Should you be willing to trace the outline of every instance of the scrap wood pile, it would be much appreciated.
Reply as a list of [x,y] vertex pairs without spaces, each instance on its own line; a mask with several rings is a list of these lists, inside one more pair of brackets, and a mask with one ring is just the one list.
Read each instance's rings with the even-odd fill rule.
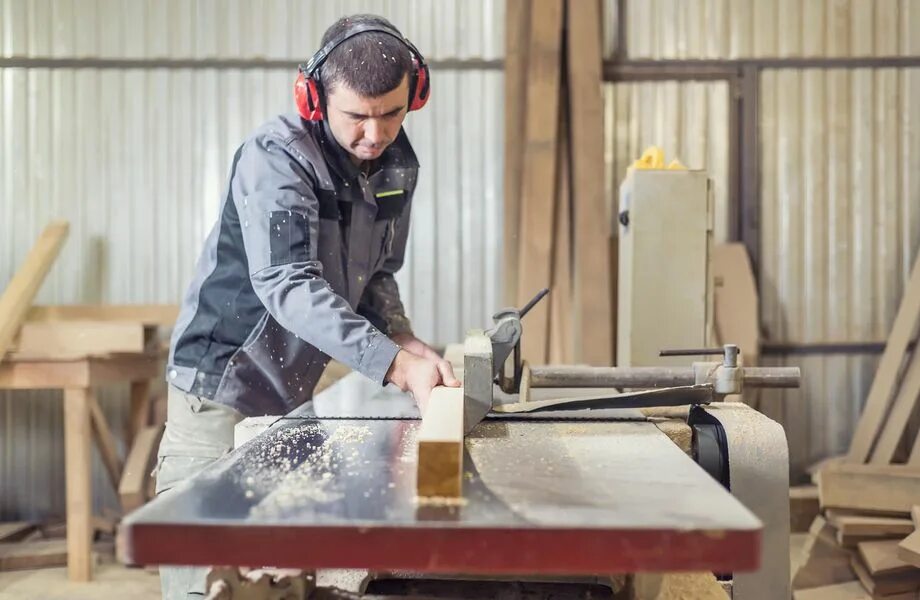
[[914,266],[848,453],[844,456],[826,461],[814,473],[821,513],[812,524],[793,583],[796,598],[816,600],[835,598],[920,598],[920,437],[911,425],[917,411],[920,398],[920,353],[915,342],[920,324],[920,261],[919,257]]
[[[66,527],[62,521],[49,520],[40,523],[29,521],[7,522],[0,523],[0,572],[17,570],[58,567],[65,566],[67,561]],[[92,524],[93,534],[93,561],[98,562],[111,562],[115,556],[115,537],[116,521],[112,516],[107,517],[95,517]]]

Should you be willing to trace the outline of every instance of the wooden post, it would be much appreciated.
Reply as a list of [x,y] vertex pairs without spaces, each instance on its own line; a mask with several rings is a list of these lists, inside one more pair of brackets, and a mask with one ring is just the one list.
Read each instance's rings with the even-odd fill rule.
[[91,388],[71,388],[64,391],[64,416],[66,483],[68,574],[69,580],[84,582],[92,579],[91,553],[92,529],[91,521],[92,511],[91,476],[91,428],[90,405],[93,400]]
[[126,447],[130,448],[139,432],[149,425],[151,399],[150,394],[151,382],[148,380],[139,380],[131,382],[130,389],[130,408],[129,421],[126,428]]

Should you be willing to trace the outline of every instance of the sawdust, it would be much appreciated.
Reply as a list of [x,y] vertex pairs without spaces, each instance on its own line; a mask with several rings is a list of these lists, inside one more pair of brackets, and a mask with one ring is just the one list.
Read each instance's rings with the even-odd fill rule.
[[468,505],[468,500],[463,497],[422,496],[414,496],[413,501],[417,506],[451,507],[460,507]]
[[268,438],[252,453],[247,468],[252,473],[244,481],[246,499],[262,498],[250,508],[250,517],[276,519],[300,510],[312,503],[329,503],[342,499],[343,493],[336,488],[335,473],[356,474],[355,468],[361,461],[360,447],[371,435],[370,427],[362,425],[339,425],[330,431],[314,422],[287,428]]

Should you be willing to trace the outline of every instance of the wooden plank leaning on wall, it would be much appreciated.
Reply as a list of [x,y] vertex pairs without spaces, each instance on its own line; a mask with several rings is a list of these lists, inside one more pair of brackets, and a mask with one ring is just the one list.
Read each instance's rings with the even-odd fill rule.
[[571,196],[575,236],[572,236],[573,274],[572,298],[573,308],[567,327],[571,327],[574,333],[574,363],[599,366],[611,365],[613,356],[610,272],[608,245],[609,232],[604,193],[604,106],[602,94],[602,19],[600,3],[595,0],[567,0],[567,84],[570,151]]
[[21,266],[0,296],[0,361],[2,359],[25,318],[34,298],[58,255],[69,233],[69,224],[65,221],[58,221],[50,224],[44,230]]
[[[536,292],[551,283],[553,224],[555,196],[560,69],[560,58],[563,18],[563,0],[533,0],[530,4],[530,26],[528,46],[526,102],[520,212],[519,260],[526,257],[527,267],[518,271],[518,307],[523,306]],[[541,302],[528,314],[522,344],[523,357],[533,364],[545,364],[548,358],[549,316],[549,303]]]

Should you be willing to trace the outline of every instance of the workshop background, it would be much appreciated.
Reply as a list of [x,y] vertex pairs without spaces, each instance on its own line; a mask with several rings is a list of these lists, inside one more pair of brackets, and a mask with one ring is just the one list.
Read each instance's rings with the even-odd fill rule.
[[[419,337],[441,344],[460,340],[468,327],[483,326],[502,302],[505,1],[501,0],[385,1],[0,0],[0,281],[8,281],[47,222],[69,219],[70,237],[35,301],[40,304],[178,303],[190,279],[201,245],[217,214],[230,158],[245,133],[276,112],[292,110],[291,85],[297,64],[314,52],[323,30],[340,15],[367,11],[388,17],[432,62],[433,94],[428,108],[409,117],[406,125],[422,165],[407,262],[398,280]],[[740,240],[746,244],[758,278],[765,363],[802,365],[803,390],[765,395],[762,408],[786,425],[794,479],[817,459],[845,452],[876,366],[877,353],[842,355],[810,351],[805,344],[885,341],[920,241],[920,3],[910,0],[692,0],[604,1],[606,199],[612,207],[626,167],[651,144],[690,167],[707,169],[716,187],[715,241]],[[0,393],[0,519],[38,519],[64,511],[62,415],[59,394],[44,392]],[[100,401],[117,435],[127,409],[120,390],[104,390]],[[97,508],[118,506],[100,463],[94,469]],[[745,59],[711,71],[697,59]],[[737,110],[741,98],[757,98],[757,112]]]

